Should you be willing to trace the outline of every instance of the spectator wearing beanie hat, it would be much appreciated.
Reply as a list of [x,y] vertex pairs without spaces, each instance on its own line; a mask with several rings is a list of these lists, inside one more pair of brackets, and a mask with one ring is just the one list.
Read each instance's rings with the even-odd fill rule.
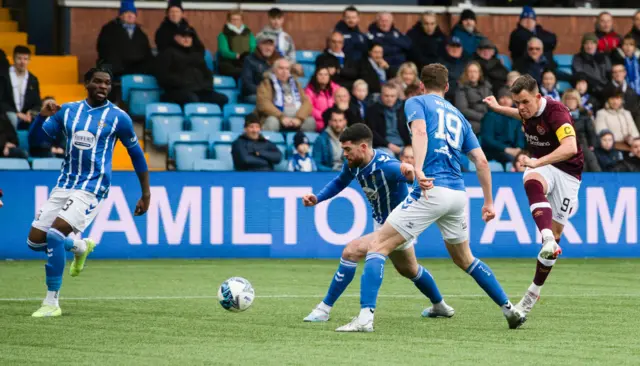
[[103,26],[98,37],[97,44],[98,58],[105,64],[111,65],[114,76],[118,77],[125,74],[150,74],[150,64],[153,58],[148,37],[136,22],[137,18],[137,11],[133,0],[122,0],[119,12],[119,16]]
[[462,44],[464,53],[466,57],[471,57],[475,52],[481,40],[486,37],[477,30],[476,15],[471,9],[466,9],[461,13],[459,22],[453,29],[451,35],[460,39]]
[[[158,52],[162,52],[163,51],[174,43],[174,38],[181,26],[182,27],[189,26],[188,22],[185,18],[181,0],[169,0],[165,18],[155,33],[155,41]],[[194,30],[193,39],[193,44],[195,48],[204,52],[204,46]]]
[[581,74],[586,76],[589,87],[590,94],[600,95],[608,82],[608,76],[612,66],[608,56],[598,51],[598,39],[596,35],[592,33],[588,33],[583,36],[582,45],[580,52],[574,55],[572,63],[572,70],[574,75]]
[[235,170],[240,171],[273,171],[275,166],[282,160],[282,153],[275,144],[265,138],[261,133],[261,126],[260,119],[254,112],[245,117],[244,132],[237,140],[233,142],[231,152]]
[[317,171],[317,167],[315,161],[311,157],[309,153],[310,149],[310,145],[308,137],[301,131],[298,131],[294,137],[294,142],[295,152],[289,161],[288,170],[292,172],[313,172]]
[[534,37],[539,38],[543,43],[546,58],[552,57],[557,44],[557,38],[555,34],[544,29],[537,22],[536,14],[533,8],[529,6],[524,6],[521,13],[519,22],[515,30],[511,32],[509,43],[509,49],[511,53],[511,59],[514,60],[518,59],[526,55],[527,51],[527,42]]

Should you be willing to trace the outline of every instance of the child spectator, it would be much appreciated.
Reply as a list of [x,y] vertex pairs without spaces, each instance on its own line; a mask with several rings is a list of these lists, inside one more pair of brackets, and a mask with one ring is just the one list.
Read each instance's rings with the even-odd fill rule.
[[368,85],[363,79],[359,79],[354,82],[352,89],[352,94],[354,97],[350,102],[355,105],[360,114],[360,118],[364,120],[366,115],[366,110],[369,104],[368,101],[368,94],[369,92]]
[[588,92],[589,87],[588,80],[587,76],[583,73],[579,73],[574,77],[575,83],[575,90],[579,93],[581,98],[580,103],[581,107],[588,111],[590,115],[594,116],[597,111],[601,108],[599,101]]
[[616,171],[616,167],[623,159],[623,155],[621,152],[614,148],[614,137],[613,133],[609,130],[605,129],[600,132],[600,146],[594,151],[598,159],[601,168],[603,172],[612,172]]
[[560,93],[557,88],[557,80],[555,74],[550,70],[544,70],[542,77],[542,85],[540,88],[540,93],[544,96],[549,97],[556,101],[560,101],[561,99]]
[[314,160],[311,157],[309,153],[310,148],[309,139],[302,131],[298,131],[294,137],[294,142],[295,152],[289,161],[288,170],[292,172],[313,172],[317,171],[317,167]]

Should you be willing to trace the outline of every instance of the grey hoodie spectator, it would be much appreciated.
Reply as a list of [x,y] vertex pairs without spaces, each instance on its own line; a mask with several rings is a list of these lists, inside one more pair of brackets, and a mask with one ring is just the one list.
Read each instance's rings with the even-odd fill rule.
[[463,75],[460,80],[458,89],[455,94],[454,104],[471,124],[473,130],[476,134],[480,133],[481,125],[481,121],[488,110],[487,104],[482,101],[487,97],[492,95],[492,88],[491,84],[485,81],[483,75],[480,65],[476,62],[472,60],[465,68]]
[[366,35],[360,31],[359,26],[360,19],[358,10],[352,6],[348,6],[343,12],[343,19],[336,24],[335,30],[344,35],[344,52],[347,58],[354,61],[358,61],[362,58],[366,56],[368,49],[368,39]]
[[376,21],[369,26],[368,38],[374,43],[382,45],[384,52],[384,59],[389,65],[391,75],[395,75],[400,65],[406,61],[412,48],[411,39],[398,30],[393,24],[393,14],[386,12],[376,14]]
[[407,36],[412,40],[412,51],[410,57],[412,61],[416,64],[419,71],[428,64],[437,62],[438,58],[445,52],[445,47],[447,40],[446,35],[442,32],[437,24],[437,17],[433,12],[428,12],[423,14],[420,20],[407,32]]
[[537,22],[537,18],[534,9],[529,6],[524,6],[520,18],[518,25],[515,30],[511,33],[509,43],[509,48],[512,60],[516,60],[526,55],[527,53],[527,43],[531,38],[536,37],[542,41],[545,52],[545,56],[548,58],[552,57],[557,44],[557,38],[555,34],[544,29]]
[[241,82],[242,88],[241,93],[243,101],[250,103],[256,103],[256,96],[258,87],[265,77],[265,73],[269,71],[276,60],[281,57],[275,50],[275,40],[272,36],[261,33],[256,36],[257,42],[256,50],[245,58],[241,75]]
[[264,138],[261,134],[261,126],[259,118],[254,114],[250,114],[245,119],[244,133],[232,144],[232,154],[235,170],[240,171],[272,171],[274,166],[282,160],[282,154],[275,144]]
[[574,75],[581,74],[586,76],[589,87],[590,94],[601,94],[608,82],[608,78],[611,68],[611,63],[607,55],[597,51],[598,43],[598,39],[596,35],[592,33],[583,35],[581,51],[573,56],[572,69]]

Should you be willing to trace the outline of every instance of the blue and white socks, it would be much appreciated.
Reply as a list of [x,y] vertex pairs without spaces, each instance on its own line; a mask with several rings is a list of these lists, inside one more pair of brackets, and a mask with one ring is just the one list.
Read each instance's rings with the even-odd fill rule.
[[436,284],[434,279],[428,270],[426,270],[421,264],[418,269],[418,273],[417,276],[411,279],[415,285],[425,296],[429,298],[433,305],[438,304],[442,302],[443,298]]
[[357,263],[341,258],[339,266],[332,280],[327,293],[322,303],[317,307],[326,312],[329,313],[332,307],[349,285],[353,279],[357,268]]
[[488,266],[480,260],[476,258],[466,270],[467,273],[473,277],[478,284],[491,298],[497,305],[502,307],[510,304],[509,300],[489,266]]
[[58,294],[62,283],[62,279],[66,260],[65,246],[66,236],[56,229],[50,229],[47,233],[47,254],[48,258],[45,267],[46,279],[46,283],[48,290],[45,300],[46,305],[58,306]]
[[381,286],[384,275],[384,267],[387,257],[379,253],[372,252],[368,254],[366,258],[363,274],[361,278],[361,311],[358,319],[361,324],[366,324],[373,319],[378,293]]

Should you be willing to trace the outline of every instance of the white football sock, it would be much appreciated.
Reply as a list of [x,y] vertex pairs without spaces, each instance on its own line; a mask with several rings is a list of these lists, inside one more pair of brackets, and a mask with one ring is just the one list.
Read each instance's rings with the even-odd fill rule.
[[514,308],[511,302],[509,300],[507,303],[501,306],[501,311],[502,309],[503,314],[508,315],[512,312]]
[[326,304],[323,302],[321,302],[317,307],[318,309],[327,313],[331,313],[330,312],[333,307]]
[[86,250],[87,248],[86,243],[85,241],[81,239],[82,240],[74,240],[74,246],[69,250],[75,254],[83,254]]
[[358,322],[361,324],[366,324],[373,320],[374,318],[374,313],[375,309],[371,308],[362,308],[358,317]]
[[47,291],[46,297],[45,298],[43,302],[44,304],[52,306],[59,307],[58,296],[59,298],[59,291]]
[[533,293],[539,296],[542,286],[539,286],[533,283],[529,286],[528,291]]

